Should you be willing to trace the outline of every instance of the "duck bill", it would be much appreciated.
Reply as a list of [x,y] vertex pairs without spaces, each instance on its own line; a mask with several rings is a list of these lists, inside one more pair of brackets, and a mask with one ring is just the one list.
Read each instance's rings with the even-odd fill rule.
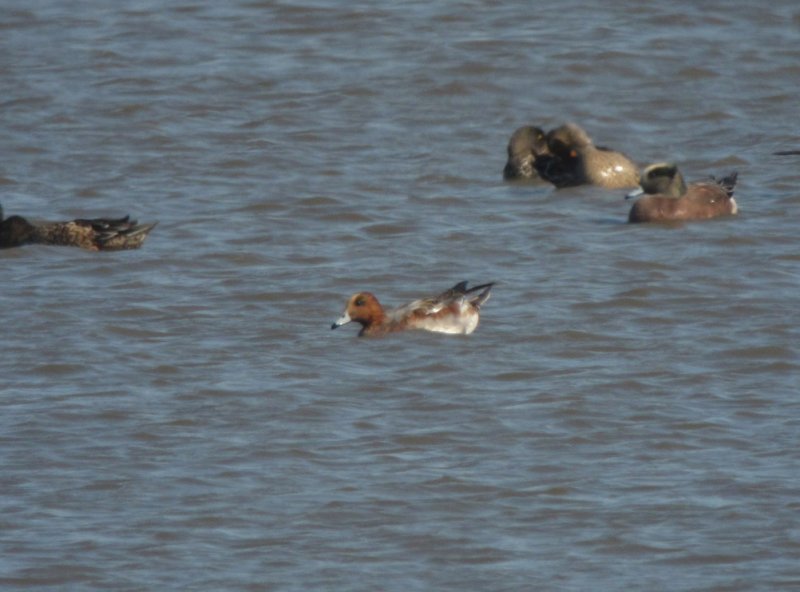
[[644,190],[640,187],[638,188],[633,190],[625,195],[625,199],[629,199],[638,197],[644,194]]
[[332,330],[337,328],[348,323],[352,320],[346,312],[330,326]]

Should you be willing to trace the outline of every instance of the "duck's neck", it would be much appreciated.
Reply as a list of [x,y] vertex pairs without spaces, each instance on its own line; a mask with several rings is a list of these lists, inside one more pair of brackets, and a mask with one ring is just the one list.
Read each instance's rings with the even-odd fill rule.
[[673,197],[680,197],[686,193],[688,189],[687,185],[680,171],[677,171],[672,181],[669,186],[669,195]]

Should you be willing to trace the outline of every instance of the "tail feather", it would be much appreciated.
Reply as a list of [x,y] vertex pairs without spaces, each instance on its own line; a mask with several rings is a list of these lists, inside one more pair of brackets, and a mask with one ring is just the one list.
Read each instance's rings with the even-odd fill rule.
[[474,287],[468,290],[467,293],[473,293],[478,291],[483,290],[480,294],[470,300],[471,303],[477,308],[478,308],[482,305],[489,299],[491,290],[495,282],[490,282],[488,283],[482,284]]
[[149,233],[157,224],[157,221],[156,223],[136,225],[129,231],[124,234],[131,237]]
[[129,248],[135,245],[140,245],[144,240],[147,235],[158,223],[154,223],[137,225],[135,220],[131,223],[123,223],[119,225],[113,225],[98,231],[96,238],[98,244],[103,247],[108,248]]
[[438,296],[432,301],[439,302],[445,302],[459,297],[463,297],[484,290],[479,294],[469,299],[470,303],[477,307],[484,303],[489,297],[489,293],[495,282],[486,283],[468,288],[468,281],[463,281],[458,283]]

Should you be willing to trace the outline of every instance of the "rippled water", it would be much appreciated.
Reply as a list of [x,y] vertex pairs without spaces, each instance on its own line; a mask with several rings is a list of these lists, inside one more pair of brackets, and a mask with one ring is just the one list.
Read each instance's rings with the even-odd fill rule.
[[[0,301],[0,588],[87,590],[795,590],[800,588],[800,332],[798,328],[800,157],[771,154],[799,147],[800,11],[795,2],[642,5],[634,2],[528,4],[523,2],[369,3],[81,3],[9,2],[0,16],[0,199],[6,213],[48,219],[128,213],[159,225],[139,252],[103,253],[39,246],[2,251]],[[624,224],[629,206],[618,193],[589,188],[562,190],[502,182],[506,140],[519,124],[554,126],[569,119],[581,123],[599,143],[623,150],[640,162],[675,160],[690,180],[739,170],[738,217],[670,228]],[[498,282],[477,332],[466,338],[410,333],[383,340],[357,340],[354,326],[329,331],[350,293],[367,288],[392,306],[465,280]]]

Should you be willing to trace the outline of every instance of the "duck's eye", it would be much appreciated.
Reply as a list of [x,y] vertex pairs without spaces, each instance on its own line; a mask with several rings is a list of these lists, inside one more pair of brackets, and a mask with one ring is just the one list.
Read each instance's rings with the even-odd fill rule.
[[364,306],[366,302],[364,298],[363,297],[359,297],[354,301],[354,305],[357,306]]

